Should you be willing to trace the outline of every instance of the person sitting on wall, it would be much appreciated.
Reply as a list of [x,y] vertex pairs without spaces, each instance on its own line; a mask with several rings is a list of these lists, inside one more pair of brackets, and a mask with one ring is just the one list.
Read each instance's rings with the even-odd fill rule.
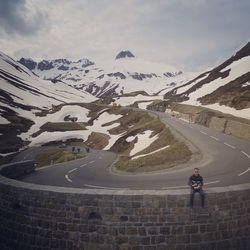
[[193,208],[194,198],[195,193],[199,193],[201,198],[201,207],[204,208],[205,204],[205,195],[203,189],[202,190],[203,184],[203,179],[201,175],[199,173],[199,169],[197,168],[194,169],[194,173],[191,177],[190,175],[189,181],[188,183],[191,188],[190,201],[190,207]]

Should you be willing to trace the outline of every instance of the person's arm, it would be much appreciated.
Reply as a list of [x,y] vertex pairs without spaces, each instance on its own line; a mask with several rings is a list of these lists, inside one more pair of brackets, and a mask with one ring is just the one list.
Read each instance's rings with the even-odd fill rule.
[[193,182],[192,176],[190,176],[189,181],[189,186],[194,189],[195,187],[196,185],[197,187],[197,184]]
[[201,182],[200,180],[201,184],[201,188],[202,188],[204,184],[203,183],[203,177],[201,175]]

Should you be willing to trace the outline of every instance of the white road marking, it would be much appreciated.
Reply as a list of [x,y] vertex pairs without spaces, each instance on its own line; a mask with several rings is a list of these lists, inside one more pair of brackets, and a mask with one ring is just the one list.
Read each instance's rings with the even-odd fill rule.
[[74,171],[78,169],[79,168],[75,168],[69,171],[68,172],[68,173],[72,173]]
[[192,129],[193,129],[193,126],[188,126]]
[[91,163],[89,164],[96,162],[94,160],[88,163]]
[[241,152],[250,159],[250,157],[246,152],[242,151]]
[[81,168],[87,165],[88,164],[84,164],[79,167]]
[[213,140],[219,141],[219,139],[213,136],[210,136],[210,138],[215,139]]
[[121,188],[109,187],[99,186],[86,184],[83,186],[94,188],[105,189],[120,190],[128,190],[128,188]]
[[205,182],[204,185],[209,185],[221,182],[219,180],[215,180],[217,181]]
[[66,176],[65,174],[65,179],[66,177],[67,181],[72,182],[72,181],[67,174]]
[[250,168],[249,168],[243,172],[237,175],[239,176],[243,175],[249,171],[250,171]]
[[208,135],[206,132],[200,131],[202,134],[207,135]]
[[237,148],[236,147],[225,142],[224,141],[224,145],[225,145],[233,149]]

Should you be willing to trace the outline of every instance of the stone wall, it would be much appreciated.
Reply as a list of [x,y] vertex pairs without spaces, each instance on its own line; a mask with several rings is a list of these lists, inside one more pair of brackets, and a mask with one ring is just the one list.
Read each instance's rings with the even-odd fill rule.
[[209,122],[209,127],[220,132],[221,132],[225,133],[225,129],[227,124],[227,120],[225,118],[221,118],[217,117],[213,116],[215,117],[212,117],[210,123]]
[[239,121],[228,120],[227,125],[225,129],[225,133],[228,134],[236,136],[240,138],[241,138],[245,139],[250,140],[250,125],[248,124],[237,122]]
[[[236,137],[243,139],[250,140],[250,126],[249,124],[238,121],[233,120],[223,117],[218,117],[213,114],[213,112],[206,112],[204,111],[195,116],[194,116],[193,120],[197,123],[202,125],[213,129],[226,134],[235,136]],[[180,113],[180,117],[188,121],[189,121],[189,117],[188,114]]]
[[102,190],[88,190],[42,186],[19,182],[0,176],[0,249],[33,249],[105,249],[109,250],[118,249],[144,250],[151,249],[250,249],[250,184],[225,188],[207,189],[206,198],[206,209],[199,208],[199,197],[196,197],[196,208],[192,209],[188,208],[189,190],[177,191],[140,191],[118,190],[114,191]]

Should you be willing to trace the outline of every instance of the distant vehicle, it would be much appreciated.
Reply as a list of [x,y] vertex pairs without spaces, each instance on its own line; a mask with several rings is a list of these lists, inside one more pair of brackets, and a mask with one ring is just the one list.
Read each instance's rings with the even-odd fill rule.
[[59,148],[66,148],[67,147],[66,143],[63,143],[59,145]]

